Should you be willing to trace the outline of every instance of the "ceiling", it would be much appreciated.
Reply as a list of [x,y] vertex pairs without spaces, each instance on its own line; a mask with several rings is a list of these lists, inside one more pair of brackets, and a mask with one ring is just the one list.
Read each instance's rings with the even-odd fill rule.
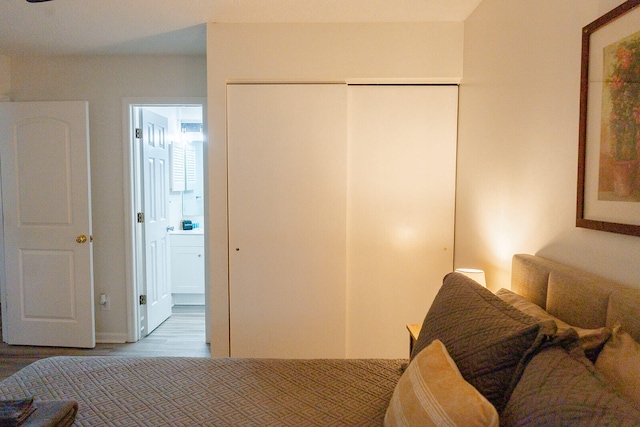
[[206,22],[232,22],[236,23],[259,22],[407,22],[464,21],[482,0],[56,0],[40,3],[29,3],[24,0],[0,0],[0,55],[57,55],[162,54],[205,55]]

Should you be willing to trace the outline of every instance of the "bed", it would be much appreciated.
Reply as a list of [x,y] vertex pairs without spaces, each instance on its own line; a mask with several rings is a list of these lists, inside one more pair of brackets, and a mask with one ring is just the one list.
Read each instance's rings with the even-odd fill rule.
[[[560,332],[555,321],[530,315],[515,303],[495,295],[463,275],[452,273],[446,276],[441,289],[427,314],[409,360],[306,360],[160,357],[67,356],[44,359],[33,363],[0,383],[0,399],[13,399],[34,396],[36,401],[76,401],[78,405],[74,426],[187,426],[202,425],[225,426],[366,426],[403,424],[391,414],[395,401],[399,409],[407,399],[402,390],[409,372],[438,341],[449,358],[446,372],[423,370],[420,374],[427,383],[451,374],[454,379],[445,381],[442,397],[436,394],[438,405],[453,414],[451,420],[463,412],[472,417],[470,406],[460,407],[462,401],[450,397],[459,381],[478,403],[489,410],[471,420],[456,422],[461,425],[596,425],[598,420],[611,425],[640,425],[640,413],[627,397],[605,384],[604,391],[594,395],[588,388],[594,379],[604,383],[585,362],[581,338],[575,330],[601,330],[600,342],[591,345],[591,357],[602,351],[619,322],[636,341],[640,340],[640,290],[630,288],[573,268],[531,255],[515,255],[513,259],[511,293],[573,327]],[[562,387],[541,391],[559,371],[579,379],[587,371],[587,385],[556,380]],[[592,396],[598,396],[600,403],[593,405]],[[569,393],[564,406],[559,398]],[[404,420],[411,424],[411,413]]]

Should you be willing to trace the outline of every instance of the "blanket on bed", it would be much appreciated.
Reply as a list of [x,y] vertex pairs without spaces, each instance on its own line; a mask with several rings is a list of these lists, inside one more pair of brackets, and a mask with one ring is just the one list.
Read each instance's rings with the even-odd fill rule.
[[78,401],[77,426],[161,425],[182,426],[205,425],[228,426],[295,426],[312,425],[361,426],[382,425],[387,406],[406,360],[287,360],[265,359],[219,359],[172,357],[126,357],[97,356],[93,357],[55,357],[35,362],[0,383],[0,398],[11,400],[34,395],[35,400],[71,400]]

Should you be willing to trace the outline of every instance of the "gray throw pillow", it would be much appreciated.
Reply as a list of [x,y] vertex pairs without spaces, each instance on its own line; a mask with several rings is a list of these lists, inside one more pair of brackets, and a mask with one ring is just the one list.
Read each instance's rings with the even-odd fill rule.
[[619,395],[596,374],[593,365],[586,358],[579,347],[569,353],[557,345],[542,350],[530,361],[503,412],[500,416],[500,425],[519,426],[635,426],[640,425],[640,411],[628,400]]
[[444,277],[443,284],[427,314],[412,353],[412,358],[435,339],[439,339],[445,345],[464,378],[479,391],[501,412],[527,363],[544,342],[548,341],[555,333],[556,327],[554,321],[542,321],[523,313],[502,300],[476,282],[459,273],[451,273]]

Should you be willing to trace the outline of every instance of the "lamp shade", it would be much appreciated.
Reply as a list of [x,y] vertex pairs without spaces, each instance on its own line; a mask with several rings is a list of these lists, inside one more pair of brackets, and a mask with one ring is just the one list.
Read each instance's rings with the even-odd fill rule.
[[483,270],[467,268],[459,268],[454,271],[464,275],[479,283],[484,287],[486,287],[485,275]]

